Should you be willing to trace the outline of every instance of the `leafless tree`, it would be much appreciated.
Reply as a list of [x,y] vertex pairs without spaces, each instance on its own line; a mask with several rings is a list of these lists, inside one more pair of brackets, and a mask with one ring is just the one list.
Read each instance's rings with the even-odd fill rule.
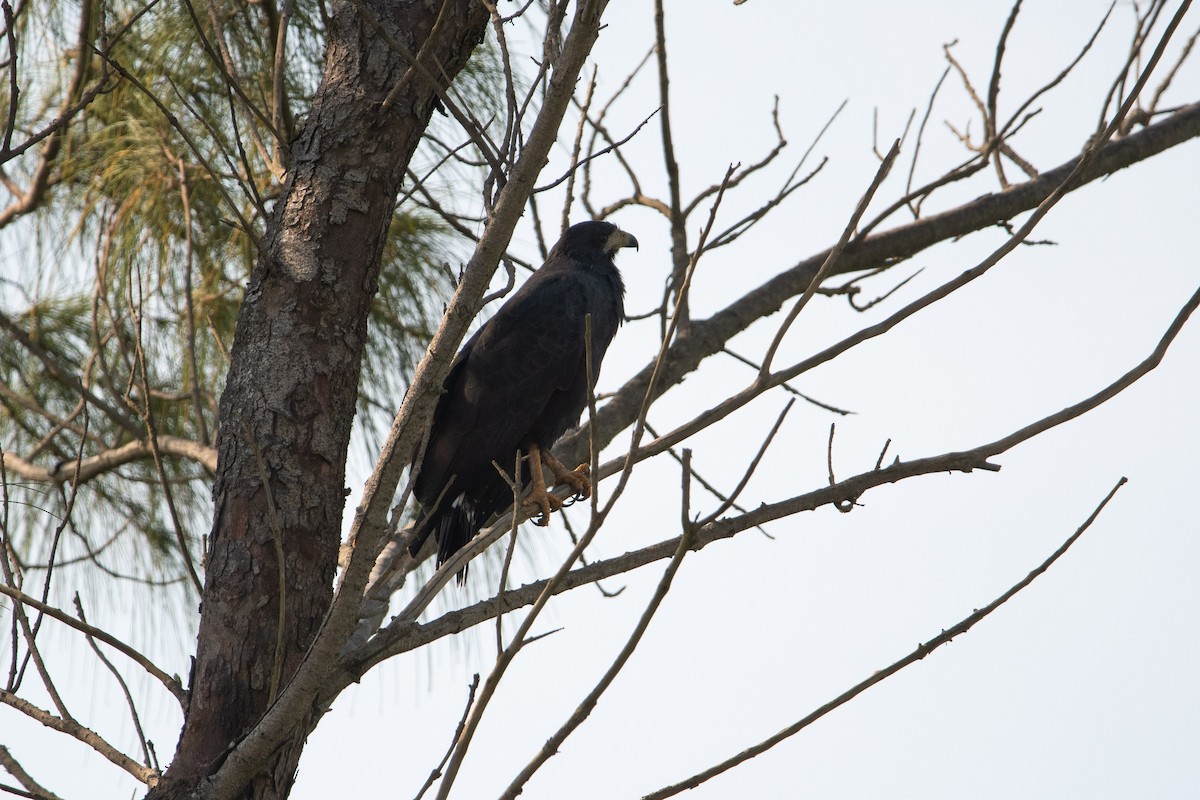
[[[745,444],[746,474],[729,490],[718,489],[693,467],[692,440],[768,392],[836,410],[799,392],[795,380],[951,297],[1029,242],[1043,219],[1080,188],[1200,136],[1200,101],[1169,105],[1173,79],[1197,39],[1182,27],[1190,2],[1139,5],[1129,51],[1096,104],[1098,123],[1058,164],[1035,164],[1022,156],[1021,134],[1114,19],[1112,7],[1043,85],[1019,102],[1000,102],[1007,38],[1020,21],[1017,1],[998,39],[992,72],[979,81],[945,48],[946,72],[900,139],[876,146],[877,172],[828,248],[799,260],[702,318],[688,300],[704,256],[734,246],[821,173],[820,135],[793,161],[777,107],[770,119],[778,142],[754,163],[736,164],[688,197],[672,126],[672,88],[663,3],[655,0],[653,48],[607,97],[587,64],[604,26],[605,0],[512,4],[350,0],[301,11],[288,2],[186,4],[179,10],[89,0],[79,7],[73,37],[34,36],[47,17],[65,31],[68,14],[4,0],[5,109],[0,178],[11,199],[0,213],[0,234],[55,217],[88,238],[95,287],[85,302],[52,311],[44,302],[3,314],[2,584],[9,611],[6,681],[0,702],[61,734],[83,742],[162,798],[287,797],[308,735],[345,690],[387,659],[495,620],[499,654],[490,675],[475,685],[454,741],[424,788],[447,798],[489,702],[554,596],[660,561],[665,565],[658,587],[626,644],[576,711],[514,777],[503,797],[515,797],[588,715],[639,643],[688,552],[825,505],[849,512],[870,489],[937,473],[995,471],[1007,451],[1098,407],[1155,368],[1200,301],[1193,293],[1140,363],[1117,366],[1105,388],[1004,435],[961,450],[901,461],[884,444],[873,467],[852,476],[836,476],[830,430],[828,482],[767,503],[744,497],[755,468],[783,425],[790,402],[762,442]],[[508,559],[521,519],[503,515],[436,572],[406,549],[407,468],[422,439],[452,357],[484,303],[509,291],[572,218],[613,218],[634,209],[656,213],[671,242],[664,292],[625,330],[648,331],[645,366],[616,390],[592,399],[583,424],[555,448],[565,463],[589,462],[598,485],[569,554],[539,581],[511,589],[502,572],[484,598],[430,614],[454,574],[509,533]],[[109,543],[153,514],[163,558],[140,577],[191,586],[201,600],[192,674],[183,681],[113,634],[54,603],[73,553],[96,574]],[[141,753],[123,753],[66,707],[38,633],[52,622],[73,629],[120,682],[136,723],[138,699],[121,676],[132,667],[151,675],[181,706],[184,721],[173,757],[161,760],[137,724]],[[383,322],[377,299],[382,268],[418,257],[388,255],[412,219],[433,220],[448,249],[468,253],[427,347],[414,360],[396,413],[370,378],[389,362],[376,338],[419,327],[422,304]],[[668,455],[681,466],[679,532],[624,555],[588,560],[586,554],[645,460]],[[160,127],[148,145],[164,168],[153,176],[176,203],[148,242],[129,210],[143,177],[112,174],[80,160],[124,103]],[[712,768],[649,796],[671,797],[758,754],[969,629],[1044,571],[1094,520],[1117,486],[1060,549],[1003,595],[809,716]],[[929,247],[1000,226],[1008,235],[985,258],[902,305],[893,300],[896,269]],[[792,361],[784,344],[798,316],[819,299],[843,297],[856,309],[895,303],[890,313],[819,352]],[[921,185],[916,168],[938,94],[958,85],[975,106],[975,132],[956,129],[964,158]],[[690,418],[648,417],[656,402],[705,364],[727,358],[749,366],[748,378]],[[356,412],[391,415],[349,530],[343,528],[347,461]],[[182,48],[202,63],[226,104],[218,109],[161,62]],[[624,129],[613,121],[615,105],[643,75],[657,84],[658,104]],[[21,766],[15,742],[0,755],[18,797],[56,797]],[[129,513],[107,543],[80,498],[94,490],[106,506]],[[764,175],[779,176],[778,188],[731,219],[726,204]],[[57,44],[68,73],[47,84],[24,66]],[[768,318],[774,331],[759,352],[738,354],[730,341]],[[530,221],[540,253],[524,253],[510,243],[522,217]],[[137,254],[158,247],[170,278],[148,275]],[[290,56],[316,46],[310,93]],[[151,30],[166,17],[171,48],[152,50]],[[631,146],[653,138],[658,163],[640,163]],[[976,200],[938,204],[961,184],[974,187]],[[597,178],[602,167],[628,182],[619,195]],[[408,266],[416,281],[442,281],[442,269]],[[25,507],[30,490],[44,492],[50,516]],[[497,620],[521,614],[507,637]],[[867,301],[867,286],[892,282]],[[666,188],[646,176],[661,167]]]

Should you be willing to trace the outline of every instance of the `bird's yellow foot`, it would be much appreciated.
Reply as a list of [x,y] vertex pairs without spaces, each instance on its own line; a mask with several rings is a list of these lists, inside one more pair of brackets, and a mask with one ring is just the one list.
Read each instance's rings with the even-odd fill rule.
[[521,501],[523,507],[530,510],[532,515],[541,514],[535,518],[535,522],[538,526],[545,527],[549,525],[549,518],[551,513],[562,508],[563,502],[559,498],[548,491],[543,481],[535,481],[535,485]]
[[591,496],[591,486],[588,463],[582,464],[574,470],[569,470],[555,457],[548,450],[544,451],[536,444],[530,445],[529,454],[531,482],[529,491],[521,503],[524,508],[530,509],[532,513],[541,512],[536,522],[540,526],[548,526],[551,512],[559,510],[563,507],[563,501],[548,491],[542,468],[543,464],[550,469],[556,486],[565,485],[571,487],[573,496],[579,499],[585,499]]
[[563,463],[556,458],[553,454],[548,451],[540,454],[541,459],[550,469],[554,477],[555,485],[566,485],[571,487],[573,495],[578,499],[587,499],[591,493],[591,484],[589,476],[589,464],[580,464],[575,470],[568,470]]
[[572,490],[572,495],[581,500],[586,499],[591,496],[591,484],[589,476],[589,465],[585,463],[573,470],[566,470],[560,462],[556,460],[546,462],[554,472],[555,485],[568,485]]
[[537,525],[544,527],[549,525],[549,517],[553,510],[561,509],[563,501],[548,492],[542,468],[543,457],[554,458],[547,453],[543,453],[538,445],[531,443],[528,454],[531,480],[530,489],[521,502],[522,507],[532,510],[531,515],[540,511],[540,516],[535,521]]

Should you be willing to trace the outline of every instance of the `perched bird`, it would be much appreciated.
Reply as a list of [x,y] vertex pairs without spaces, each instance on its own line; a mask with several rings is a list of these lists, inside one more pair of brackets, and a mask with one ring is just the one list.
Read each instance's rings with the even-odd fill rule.
[[[524,456],[520,481],[531,489],[521,504],[542,513],[538,524],[547,525],[551,510],[561,507],[561,501],[547,492],[541,466],[549,466],[556,484],[568,484],[580,498],[591,494],[586,465],[570,471],[549,452],[559,437],[578,422],[603,357],[623,317],[624,284],[613,260],[617,249],[639,245],[634,237],[608,222],[586,221],[569,227],[549,253],[546,261],[463,346],[447,374],[413,491],[421,508],[409,551],[415,556],[431,533],[437,537],[439,565],[465,545],[493,515],[510,507],[514,491],[492,462],[511,474],[519,450]],[[589,314],[592,375],[588,375],[586,321]]]

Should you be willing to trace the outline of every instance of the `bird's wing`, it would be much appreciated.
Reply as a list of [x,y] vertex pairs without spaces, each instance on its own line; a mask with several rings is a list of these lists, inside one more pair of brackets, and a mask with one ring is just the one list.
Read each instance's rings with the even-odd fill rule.
[[510,473],[515,451],[555,395],[574,387],[585,369],[584,320],[588,306],[587,288],[574,274],[539,270],[466,345],[446,382],[446,389],[423,464],[426,501],[432,490],[434,499],[450,476],[457,476],[451,495],[488,480],[494,475],[493,459]]

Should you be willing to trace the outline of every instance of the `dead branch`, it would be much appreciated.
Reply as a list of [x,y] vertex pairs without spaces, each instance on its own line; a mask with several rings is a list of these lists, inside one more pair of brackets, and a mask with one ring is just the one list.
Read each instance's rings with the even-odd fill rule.
[[837,244],[830,251],[824,262],[779,327],[764,356],[758,379],[763,379],[770,373],[772,362],[787,332],[823,280],[830,272],[844,251],[854,231],[879,187],[888,174],[899,153],[900,141],[897,138],[881,163],[872,182],[857,204]]
[[0,702],[51,729],[66,734],[88,746],[96,752],[146,785],[152,787],[157,784],[159,777],[158,771],[142,765],[120,751],[95,732],[72,719],[57,716],[5,690],[0,689]]
[[181,707],[187,707],[187,692],[182,686],[177,677],[172,677],[137,650],[103,630],[75,618],[55,607],[37,600],[12,586],[0,582],[0,592],[16,601],[83,633],[88,637],[105,643],[122,653],[144,669],[149,674],[159,681],[179,702]]
[[[920,476],[948,472],[996,471],[1000,467],[991,460],[1016,446],[1100,406],[1156,368],[1192,313],[1200,306],[1200,288],[1176,316],[1153,351],[1137,365],[1090,397],[1053,413],[997,440],[965,450],[906,461],[897,460],[883,469],[877,468],[776,503],[766,503],[745,514],[714,520],[697,530],[691,546],[698,550],[715,541],[731,537],[747,529],[846,500],[855,501],[870,489]],[[426,624],[417,623],[414,616],[404,619],[398,616],[365,645],[344,657],[345,680],[352,681],[381,661],[491,619],[499,606],[505,613],[533,602],[546,590],[549,581],[538,581],[505,593],[500,602],[491,599],[446,614]],[[553,589],[557,593],[618,575],[669,557],[680,543],[678,537],[568,572]],[[481,550],[509,529],[510,521],[507,515],[482,532],[467,547]],[[619,457],[604,463],[595,473],[597,481],[622,469],[626,457]],[[671,446],[661,437],[638,452],[638,459]],[[330,688],[330,699],[341,689]]]
[[626,642],[602,677],[558,730],[553,734],[525,768],[514,778],[508,787],[500,796],[502,800],[512,800],[522,793],[524,786],[536,771],[542,767],[558,750],[569,736],[585,721],[597,704],[600,698],[623,668],[637,647],[671,585],[684,557],[690,549],[690,539],[696,529],[691,525],[686,523],[678,545],[651,598]]
[[61,800],[59,796],[45,788],[33,778],[28,773],[7,747],[0,745],[0,767],[11,775],[24,787],[24,791],[15,790],[11,787],[0,786],[0,790],[35,800]]
[[758,450],[735,487],[716,509],[702,519],[698,520],[695,524],[701,527],[718,519],[736,504],[737,499],[755,473],[758,466],[782,425],[795,402],[795,397],[786,403],[769,432],[760,445]]
[[[1002,192],[989,194],[963,205],[850,243],[831,273],[844,274],[884,266],[913,255],[937,243],[964,236],[1037,207],[1075,173],[1065,192],[1075,191],[1086,184],[1158,154],[1181,143],[1200,136],[1200,103],[1194,103],[1157,122],[1098,148],[1085,163],[1078,156],[1033,179]],[[804,291],[831,251],[827,250],[803,260],[760,285],[707,319],[693,320],[690,337],[672,344],[657,381],[656,396],[677,384],[753,322],[777,311],[786,299]],[[603,446],[634,421],[653,370],[650,364],[629,381],[597,412],[597,439]],[[555,452],[560,459],[568,461],[582,457],[585,432],[564,435]]]
[[[662,151],[668,180],[669,200],[669,211],[668,218],[671,243],[672,270],[668,286],[676,298],[673,323],[685,332],[690,326],[690,311],[684,298],[683,289],[689,258],[686,225],[687,220],[683,213],[679,171],[671,125],[668,71],[663,6],[662,0],[655,0],[654,12],[655,44],[658,72]],[[722,183],[723,188],[727,188],[732,175],[728,173]]]
[[437,779],[441,777],[446,764],[453,752],[454,744],[462,734],[469,712],[473,706],[480,679],[479,673],[475,673],[468,689],[468,695],[462,717],[457,726],[450,746],[440,762],[432,771],[413,800],[420,800]]
[[[149,743],[144,733],[137,707],[126,681],[119,671],[98,645],[92,636],[85,634],[88,643],[97,657],[117,682],[125,698],[138,740],[142,748],[146,767],[157,770],[158,766],[152,756],[152,747]],[[79,593],[75,592],[74,602],[79,620],[86,625],[87,621]]]
[[830,712],[853,699],[871,687],[885,680],[966,632],[992,613],[1043,574],[1067,551],[1092,524],[1127,479],[1122,477],[1084,522],[1058,549],[1020,581],[990,603],[922,644],[907,655],[883,669],[878,671],[802,719],[765,740],[714,766],[685,780],[646,795],[642,800],[663,800],[695,787],[720,774],[757,756],[807,727]]

